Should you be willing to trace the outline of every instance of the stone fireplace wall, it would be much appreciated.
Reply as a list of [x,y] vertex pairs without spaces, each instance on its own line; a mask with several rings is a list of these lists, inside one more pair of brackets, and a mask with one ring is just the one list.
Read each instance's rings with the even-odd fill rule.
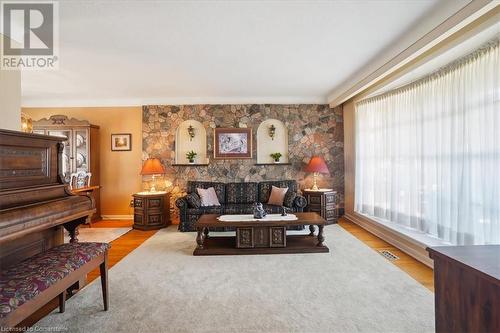
[[[157,181],[157,188],[164,188],[171,193],[172,215],[175,219],[178,215],[174,203],[175,199],[184,194],[187,180],[203,180],[227,182],[238,181],[257,181],[279,179],[294,179],[299,182],[301,189],[310,187],[312,183],[312,175],[305,173],[303,169],[312,155],[320,155],[326,160],[331,176],[321,175],[318,182],[322,188],[332,188],[338,192],[340,208],[344,208],[344,180],[343,115],[341,106],[333,109],[326,105],[242,104],[244,105],[151,105],[143,106],[143,121],[142,138],[143,160],[152,157],[159,157],[167,167],[175,163],[175,136],[178,125],[185,120],[192,119],[202,122],[207,132],[207,152],[209,159],[209,166],[171,166],[174,172]],[[270,118],[277,119],[283,122],[288,129],[289,141],[289,165],[256,165],[256,131],[261,122]],[[253,129],[253,158],[237,160],[213,160],[213,128],[218,127],[239,127],[244,125]],[[150,188],[150,181],[144,177],[144,188]]]

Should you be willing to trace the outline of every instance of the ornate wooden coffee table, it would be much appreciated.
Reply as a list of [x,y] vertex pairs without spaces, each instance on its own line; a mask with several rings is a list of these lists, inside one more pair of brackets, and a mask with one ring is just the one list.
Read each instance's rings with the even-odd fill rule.
[[[228,255],[261,254],[308,253],[322,253],[329,252],[329,248],[324,243],[323,229],[326,222],[321,216],[313,212],[295,213],[296,219],[291,216],[280,218],[279,214],[270,214],[267,218],[253,221],[252,216],[237,216],[225,215],[221,221],[219,215],[213,214],[202,215],[196,223],[197,233],[197,246],[192,255]],[[236,231],[236,236],[209,236],[209,229],[217,227],[233,227]],[[286,226],[304,226],[308,225],[310,233],[299,235],[287,235]],[[318,226],[318,233],[315,237],[315,226]]]

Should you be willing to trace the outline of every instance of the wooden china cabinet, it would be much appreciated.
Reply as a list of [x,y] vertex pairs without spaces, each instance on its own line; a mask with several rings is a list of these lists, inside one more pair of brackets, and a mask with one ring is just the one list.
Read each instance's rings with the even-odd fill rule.
[[82,171],[91,173],[90,186],[93,187],[92,193],[94,197],[97,211],[92,218],[92,220],[100,219],[100,199],[99,186],[100,182],[99,169],[99,127],[84,120],[70,119],[64,115],[53,115],[51,117],[33,121],[33,133],[42,134],[65,138],[62,164],[63,166],[62,171],[64,179],[66,183],[70,183],[71,174]]

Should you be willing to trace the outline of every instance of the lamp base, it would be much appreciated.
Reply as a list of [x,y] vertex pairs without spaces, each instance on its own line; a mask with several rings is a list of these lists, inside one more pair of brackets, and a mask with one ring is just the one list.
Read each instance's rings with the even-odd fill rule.
[[155,178],[156,175],[153,175],[152,178],[152,185],[149,191],[150,192],[156,192],[156,186],[155,188],[156,183]]
[[314,181],[313,185],[311,189],[312,190],[316,191],[320,189],[319,188],[317,185],[317,181],[318,173],[316,172],[314,172],[313,177]]

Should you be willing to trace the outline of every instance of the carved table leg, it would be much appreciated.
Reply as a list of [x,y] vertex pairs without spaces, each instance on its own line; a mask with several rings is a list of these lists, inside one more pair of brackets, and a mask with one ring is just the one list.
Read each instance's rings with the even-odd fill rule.
[[204,239],[208,238],[209,234],[209,228],[204,228]]
[[198,249],[202,249],[204,248],[203,243],[204,245],[204,228],[199,228],[197,231],[197,236],[196,240],[198,245],[197,247]]
[[74,243],[78,242],[78,237],[77,239],[78,233],[78,226],[86,221],[86,218],[81,218],[66,223],[62,226],[68,231],[70,238],[70,243]]
[[309,228],[310,232],[309,236],[314,236],[315,228],[315,226],[313,225],[309,225]]
[[324,227],[323,225],[319,225],[318,228],[319,228],[318,237],[318,242],[317,246],[324,246],[323,242],[324,242],[325,239],[323,235],[323,231]]
[[79,233],[79,232],[78,228],[75,228],[71,230],[68,230],[70,238],[70,243],[75,243],[79,241],[77,237],[78,237]]

